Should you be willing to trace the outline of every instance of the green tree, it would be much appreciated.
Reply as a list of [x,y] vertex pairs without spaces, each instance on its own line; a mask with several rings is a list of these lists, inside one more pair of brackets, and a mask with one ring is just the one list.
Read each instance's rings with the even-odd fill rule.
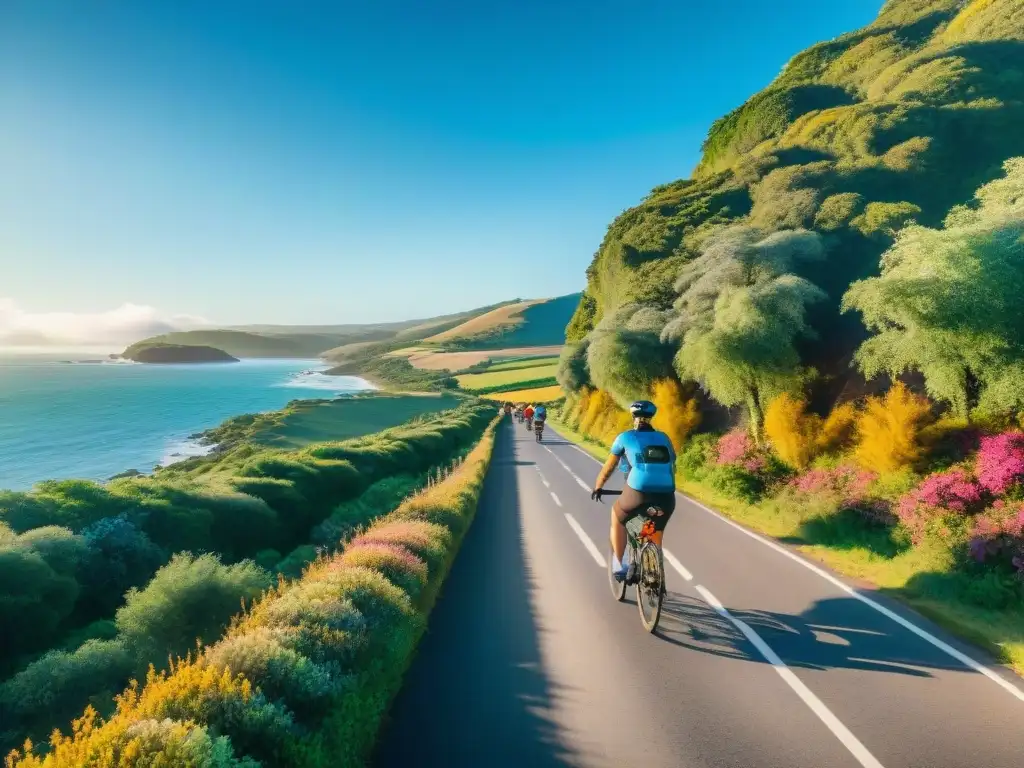
[[718,401],[727,406],[746,405],[752,434],[759,438],[762,430],[764,409],[773,397],[782,392],[798,388],[804,377],[795,343],[798,336],[814,336],[805,319],[806,305],[825,299],[825,293],[808,281],[794,275],[784,275],[750,286],[727,286],[715,302],[710,326],[702,324],[687,330],[683,345],[675,360],[681,377],[695,380]]
[[674,348],[661,340],[662,329],[670,317],[669,313],[635,304],[628,304],[605,316],[587,338],[586,360],[590,378],[594,385],[607,392],[621,404],[647,396],[654,381],[671,374]]
[[855,359],[866,377],[885,372],[895,376],[911,370],[923,373],[930,396],[948,403],[957,415],[968,416],[974,407],[986,412],[1010,411],[1024,406],[1024,241],[1024,157],[1005,162],[1006,176],[978,189],[975,207],[957,206],[948,215],[941,230],[913,224],[903,229],[890,249],[881,257],[881,275],[854,283],[843,298],[843,309],[861,311],[865,324],[876,334],[861,346]]
[[810,282],[791,273],[798,265],[821,260],[825,251],[819,234],[803,230],[788,230],[767,234],[755,227],[741,225],[722,228],[707,240],[701,256],[684,266],[674,287],[679,295],[674,305],[675,317],[662,329],[662,340],[682,345],[674,363],[681,378],[695,380],[718,401],[727,406],[746,404],[753,434],[760,437],[764,408],[775,393],[794,388],[804,377],[795,343],[798,336],[814,336],[805,321],[806,305],[826,298],[823,292]]
[[556,379],[563,389],[569,392],[576,392],[592,383],[587,366],[587,353],[589,345],[588,341],[584,340],[578,343],[567,343],[561,352],[556,373]]

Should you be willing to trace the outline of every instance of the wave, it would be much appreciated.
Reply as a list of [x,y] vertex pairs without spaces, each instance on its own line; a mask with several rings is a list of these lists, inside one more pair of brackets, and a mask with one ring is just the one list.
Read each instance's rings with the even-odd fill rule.
[[328,375],[320,371],[312,369],[293,374],[284,381],[276,385],[280,387],[302,389],[338,392],[352,392],[367,391],[375,389],[370,383],[361,378],[353,376],[342,376]]
[[205,444],[194,438],[173,440],[165,450],[163,458],[159,461],[159,466],[167,466],[190,458],[209,455],[217,447],[212,444]]

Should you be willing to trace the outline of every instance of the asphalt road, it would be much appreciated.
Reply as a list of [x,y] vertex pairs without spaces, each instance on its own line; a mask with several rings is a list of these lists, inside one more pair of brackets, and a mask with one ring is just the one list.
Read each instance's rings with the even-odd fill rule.
[[925,619],[870,592],[854,589],[831,573],[685,499],[681,500],[665,538],[668,591],[660,628],[654,636],[642,630],[632,588],[623,604],[612,601],[605,571],[609,505],[590,502],[588,491],[599,469],[598,462],[548,428],[541,446],[520,425],[502,425],[478,511],[379,743],[375,766],[558,766],[786,768],[876,767],[897,768],[1008,768],[1024,765],[1024,680],[988,666],[978,652],[954,640]]

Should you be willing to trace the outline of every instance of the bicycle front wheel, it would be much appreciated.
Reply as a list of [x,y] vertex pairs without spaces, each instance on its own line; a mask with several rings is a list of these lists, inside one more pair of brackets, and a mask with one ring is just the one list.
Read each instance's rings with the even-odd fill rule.
[[665,591],[665,581],[662,555],[659,547],[652,542],[647,542],[640,551],[638,563],[639,567],[637,590],[637,601],[643,626],[648,632],[653,633],[657,626],[660,619]]

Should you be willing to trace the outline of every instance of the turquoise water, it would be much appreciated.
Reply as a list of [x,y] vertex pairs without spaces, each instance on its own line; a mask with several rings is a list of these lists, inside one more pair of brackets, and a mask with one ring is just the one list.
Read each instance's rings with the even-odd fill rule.
[[246,360],[236,364],[152,366],[120,363],[90,364],[63,364],[51,358],[0,358],[0,488],[22,490],[43,479],[84,478],[98,481],[132,468],[147,472],[155,466],[204,451],[187,438],[236,414],[278,409],[294,399],[323,397],[370,388],[361,378],[324,376],[320,361],[286,360]]

